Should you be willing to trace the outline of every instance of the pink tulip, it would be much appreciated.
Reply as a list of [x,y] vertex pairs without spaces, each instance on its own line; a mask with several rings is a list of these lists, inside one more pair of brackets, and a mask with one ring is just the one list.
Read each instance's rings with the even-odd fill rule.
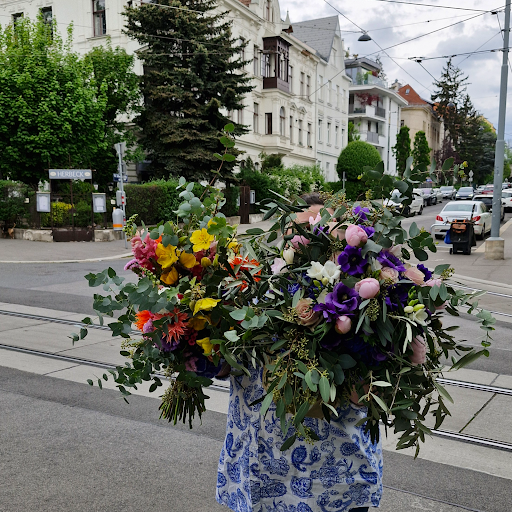
[[304,246],[309,244],[310,243],[309,239],[303,236],[299,235],[295,235],[291,240],[290,242],[293,246],[296,249],[300,249],[299,244]]
[[348,316],[344,315],[339,317],[338,317],[335,324],[335,331],[339,334],[345,334],[349,332],[351,328],[352,324],[351,320]]
[[367,243],[368,237],[367,233],[360,227],[356,225],[350,224],[346,229],[345,234],[345,238],[348,244],[353,247],[358,247],[363,245]]
[[431,287],[436,286],[440,287],[443,281],[441,279],[437,278],[432,278],[425,283],[426,285]]
[[380,286],[379,281],[373,278],[366,278],[356,283],[354,288],[359,294],[363,299],[367,299],[375,297],[380,291]]
[[409,356],[409,360],[413,365],[424,364],[426,360],[427,346],[424,339],[420,336],[416,336],[413,340],[410,345],[413,351],[413,354]]
[[411,281],[418,285],[424,285],[424,276],[423,272],[416,267],[410,267],[405,271],[404,276],[405,277]]

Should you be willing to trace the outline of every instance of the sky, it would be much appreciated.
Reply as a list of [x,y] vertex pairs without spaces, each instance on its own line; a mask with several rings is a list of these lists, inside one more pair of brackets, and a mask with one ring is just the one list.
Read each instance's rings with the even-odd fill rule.
[[[502,48],[503,40],[499,22],[504,27],[504,12],[505,0],[402,0],[416,4],[412,5],[379,0],[279,0],[283,20],[288,10],[292,24],[305,20],[338,15],[342,38],[351,55],[367,56],[374,59],[379,53],[389,85],[397,79],[404,85],[409,84],[424,98],[430,100],[430,96],[435,89],[433,85],[434,78],[439,79],[447,58],[426,60],[431,57],[439,57],[462,53]],[[469,77],[467,91],[476,109],[497,128],[502,57],[502,51],[452,57],[452,61]],[[505,131],[505,140],[512,143],[512,91],[512,78],[509,64],[507,108],[507,117]],[[360,28],[368,32],[373,41],[359,42]],[[389,47],[444,27],[453,26],[388,49]],[[478,12],[502,8],[497,15]],[[410,59],[410,57],[425,57],[420,64]],[[458,8],[449,9],[441,6]]]

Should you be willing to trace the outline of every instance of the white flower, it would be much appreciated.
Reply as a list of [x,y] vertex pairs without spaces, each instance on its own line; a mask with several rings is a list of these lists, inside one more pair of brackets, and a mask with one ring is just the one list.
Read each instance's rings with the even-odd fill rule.
[[311,267],[307,272],[307,275],[312,279],[320,280],[321,281],[324,276],[323,272],[324,268],[324,267],[321,263],[314,261],[313,260]]
[[330,284],[333,284],[340,277],[341,273],[340,266],[329,260],[325,264],[323,268],[323,277],[327,279]]
[[281,258],[276,258],[271,266],[272,273],[275,274],[279,274],[286,265],[286,261]]
[[289,265],[293,263],[294,258],[295,250],[291,248],[287,249],[286,248],[283,252],[283,258],[286,262]]
[[317,303],[320,304],[320,303],[325,304],[326,298],[326,297],[328,293],[327,289],[324,288],[317,298]]
[[411,306],[407,306],[404,308],[404,312],[408,314],[410,314],[414,312],[414,308]]
[[411,319],[416,323],[423,326],[427,326],[426,321],[428,319],[428,315],[424,308],[420,310],[416,311],[415,310],[412,314]]

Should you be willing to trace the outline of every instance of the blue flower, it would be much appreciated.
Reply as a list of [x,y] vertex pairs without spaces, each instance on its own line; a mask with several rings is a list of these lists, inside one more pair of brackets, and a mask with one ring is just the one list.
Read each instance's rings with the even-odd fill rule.
[[357,248],[347,245],[343,251],[338,258],[338,263],[340,266],[342,271],[350,275],[360,275],[364,273],[368,260],[362,256],[361,249]]
[[432,272],[426,267],[422,264],[418,264],[417,267],[423,273],[425,277],[425,281],[427,281],[431,279],[432,277]]
[[293,283],[295,284],[290,284],[287,289],[289,293],[293,296],[296,292],[300,290],[301,287],[299,283]]
[[388,267],[395,269],[399,272],[405,272],[406,269],[401,260],[388,251],[381,251],[377,257],[377,259],[383,266]]

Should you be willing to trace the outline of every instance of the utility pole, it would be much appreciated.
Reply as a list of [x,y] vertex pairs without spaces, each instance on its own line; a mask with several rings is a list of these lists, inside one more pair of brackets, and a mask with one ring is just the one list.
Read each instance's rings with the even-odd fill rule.
[[498,131],[495,152],[494,187],[493,194],[491,236],[485,243],[485,259],[504,260],[504,240],[500,236],[500,224],[503,174],[505,142],[504,138],[505,132],[506,103],[508,79],[508,65],[511,5],[511,0],[506,0],[505,11],[505,26],[503,36],[503,50],[501,72]]
[[[121,194],[121,208],[123,212],[123,227],[127,226],[126,225],[126,211],[125,198],[124,187],[123,164],[123,155],[125,150],[126,144],[123,142],[115,144],[115,148],[118,154],[119,162],[118,166],[119,180],[119,190]],[[127,248],[127,236],[125,231],[124,234],[125,248]]]

